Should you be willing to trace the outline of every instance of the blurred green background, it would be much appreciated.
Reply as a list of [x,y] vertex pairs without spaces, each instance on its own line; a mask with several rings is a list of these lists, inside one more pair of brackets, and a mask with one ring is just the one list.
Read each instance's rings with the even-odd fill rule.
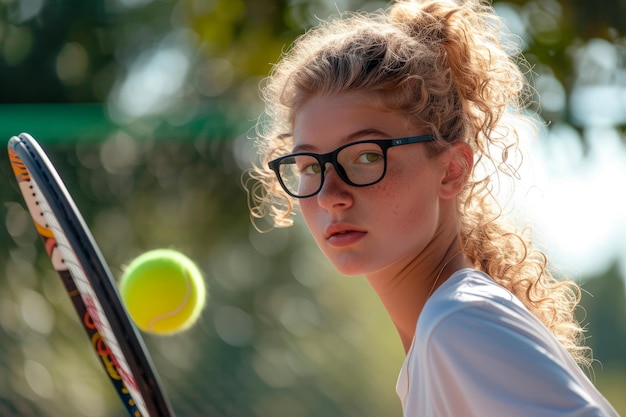
[[[388,5],[384,2],[353,0],[0,0],[0,139],[28,131],[42,143],[72,193],[116,277],[133,257],[151,248],[173,247],[193,257],[205,273],[211,300],[198,325],[186,333],[170,337],[143,336],[178,416],[368,417],[401,415],[394,384],[404,356],[396,333],[378,301],[362,279],[339,277],[321,256],[301,226],[260,234],[251,226],[241,174],[250,164],[254,121],[262,112],[257,86],[288,43],[317,20],[340,10],[373,10]],[[537,0],[495,2],[532,66],[529,76],[541,97],[547,147],[541,149],[548,174],[583,173],[585,178],[600,178],[604,188],[583,186],[574,180],[569,196],[579,200],[560,199],[557,209],[536,220],[542,231],[574,230],[571,238],[555,232],[545,249],[555,254],[555,270],[573,275],[585,288],[580,312],[596,357],[591,378],[622,414],[626,414],[626,302],[624,283],[626,216],[622,214],[626,160],[624,153],[626,114],[626,5],[623,1]],[[0,336],[0,416],[109,417],[126,415],[115,393],[106,380],[36,234],[15,183],[6,153],[0,153],[0,218]],[[590,171],[591,160],[616,170]],[[549,229],[569,214],[565,229]],[[605,240],[594,240],[603,229],[611,232]]]

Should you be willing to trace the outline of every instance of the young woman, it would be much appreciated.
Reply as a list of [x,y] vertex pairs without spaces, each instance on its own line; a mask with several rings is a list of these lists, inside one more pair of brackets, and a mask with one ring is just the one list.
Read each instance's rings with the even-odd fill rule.
[[544,255],[533,247],[528,236],[503,217],[503,210],[494,195],[494,181],[502,175],[517,176],[509,155],[517,153],[518,133],[528,87],[518,64],[505,51],[500,42],[499,21],[489,5],[473,0],[462,3],[404,1],[395,3],[387,12],[345,15],[324,23],[299,38],[276,66],[263,89],[268,120],[258,125],[258,148],[265,162],[255,169],[254,216],[272,215],[277,226],[290,225],[292,211],[297,204],[316,242],[338,271],[346,275],[364,275],[381,299],[397,329],[407,354],[397,385],[405,416],[617,416],[616,412],[578,367],[589,363],[589,355],[573,311],[578,301],[578,287],[572,282],[552,278]]

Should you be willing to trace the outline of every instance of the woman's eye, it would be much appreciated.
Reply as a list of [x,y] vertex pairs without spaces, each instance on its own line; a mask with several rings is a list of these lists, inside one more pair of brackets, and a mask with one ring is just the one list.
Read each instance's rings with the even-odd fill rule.
[[318,163],[314,163],[303,166],[300,170],[301,175],[315,175],[320,173],[321,171],[320,164]]
[[379,161],[382,160],[383,156],[381,153],[375,152],[364,152],[359,155],[357,159],[357,162],[361,163],[366,164],[374,163]]

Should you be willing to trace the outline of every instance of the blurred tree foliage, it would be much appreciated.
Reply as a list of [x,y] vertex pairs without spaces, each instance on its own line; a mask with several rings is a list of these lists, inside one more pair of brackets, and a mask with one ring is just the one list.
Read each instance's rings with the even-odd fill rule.
[[[0,131],[6,137],[27,130],[42,141],[77,202],[116,276],[135,255],[155,247],[176,247],[195,259],[206,274],[211,299],[199,325],[185,334],[167,338],[145,337],[178,416],[362,416],[401,415],[393,385],[403,357],[398,339],[375,297],[361,279],[339,279],[298,227],[259,234],[251,225],[240,177],[249,164],[251,144],[247,136],[261,110],[257,86],[283,50],[301,31],[338,10],[374,10],[387,2],[303,0],[3,0],[0,4]],[[0,415],[121,417],[124,413],[100,370],[31,224],[4,155],[0,157],[2,216],[0,264]],[[625,61],[626,4],[614,1],[514,1],[494,3],[522,41],[520,46],[533,67],[532,77],[540,94],[563,99],[548,101],[539,111],[548,122],[577,123],[566,100],[580,79],[577,56],[592,38],[612,44]],[[626,386],[626,299],[617,268],[597,277],[586,277],[586,288],[595,297],[583,296],[591,343],[604,367],[596,369],[597,383],[626,414],[622,396]]]

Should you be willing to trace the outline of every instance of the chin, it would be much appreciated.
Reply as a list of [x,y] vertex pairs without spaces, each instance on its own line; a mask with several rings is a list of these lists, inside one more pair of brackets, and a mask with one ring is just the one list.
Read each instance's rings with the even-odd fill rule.
[[337,268],[337,271],[342,275],[348,277],[360,277],[365,275],[365,272],[357,272],[353,270],[345,271],[341,269]]
[[338,251],[333,248],[324,247],[320,246],[325,257],[340,274],[347,276],[362,276],[371,271],[370,259],[362,255],[348,250]]
[[357,276],[361,276],[365,275],[369,270],[364,267],[364,262],[353,261],[347,262],[334,259],[331,258],[330,260],[332,264],[338,272],[345,276],[351,276],[349,277]]

